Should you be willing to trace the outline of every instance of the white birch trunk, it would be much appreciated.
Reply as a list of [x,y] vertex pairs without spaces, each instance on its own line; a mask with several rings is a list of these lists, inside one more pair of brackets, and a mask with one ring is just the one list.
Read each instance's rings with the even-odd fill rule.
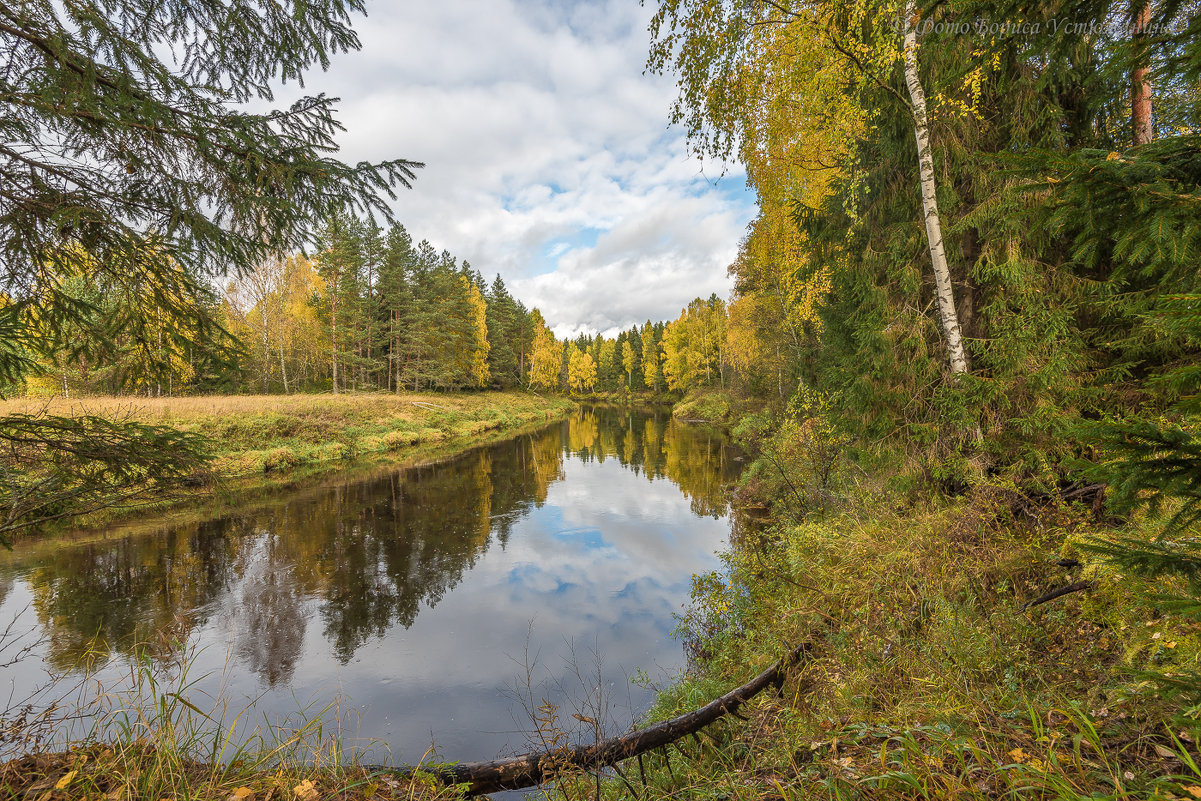
[[283,385],[283,390],[285,395],[289,394],[288,376],[287,376],[283,342],[282,330],[279,333],[279,345],[278,347],[281,370],[281,374]]
[[968,368],[949,269],[946,257],[936,199],[934,169],[929,138],[926,99],[918,73],[916,31],[916,13],[915,0],[907,0],[905,8],[904,31],[904,71],[911,102],[918,153],[923,212],[936,286],[936,297],[952,373],[966,373]]
[[263,394],[269,394],[269,377],[271,356],[269,344],[269,335],[267,309],[265,308],[266,300],[262,300],[263,305],[261,317],[262,323],[262,336],[264,351],[264,360],[262,382],[263,380]]

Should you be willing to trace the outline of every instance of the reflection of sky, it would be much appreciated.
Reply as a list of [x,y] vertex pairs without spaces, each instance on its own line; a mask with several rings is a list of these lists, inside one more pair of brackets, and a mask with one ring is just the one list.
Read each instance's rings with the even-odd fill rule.
[[[645,691],[627,686],[627,677],[640,667],[654,676],[677,670],[683,664],[681,645],[670,637],[675,614],[687,599],[692,574],[714,569],[729,530],[726,519],[697,518],[679,489],[669,481],[648,481],[610,458],[602,462],[566,456],[562,479],[550,485],[546,503],[513,520],[506,548],[488,547],[458,584],[431,608],[426,601],[410,629],[395,624],[357,649],[348,664],[340,664],[323,633],[321,597],[307,597],[298,606],[303,619],[289,629],[289,641],[281,642],[268,621],[250,618],[242,599],[245,593],[271,591],[273,578],[253,549],[237,581],[210,605],[208,621],[193,634],[200,649],[190,675],[204,676],[197,688],[216,695],[222,674],[234,708],[255,697],[257,719],[274,719],[303,707],[317,712],[339,691],[358,716],[351,730],[389,745],[397,761],[417,761],[433,741],[444,759],[484,759],[525,749],[521,732],[533,728],[505,688],[525,683],[525,662],[532,661],[534,704],[580,694],[581,674],[589,692],[598,682],[612,693],[616,726],[629,725],[631,702],[638,712],[647,702]],[[296,654],[290,682],[271,688],[254,672],[258,650],[283,647]],[[0,607],[0,614],[15,614],[30,597],[20,581]],[[34,679],[27,663],[10,676],[16,698]],[[102,680],[120,671],[119,659],[99,675]],[[560,714],[570,722],[571,707]]]

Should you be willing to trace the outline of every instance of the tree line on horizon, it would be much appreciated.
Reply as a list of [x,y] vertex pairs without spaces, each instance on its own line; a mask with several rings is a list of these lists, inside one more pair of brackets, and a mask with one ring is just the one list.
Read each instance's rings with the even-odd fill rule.
[[[450,391],[518,387],[579,395],[598,392],[681,392],[706,384],[726,385],[734,373],[726,342],[727,310],[721,298],[695,299],[674,322],[645,322],[611,336],[583,333],[569,340],[558,340],[537,308],[529,308],[509,292],[499,273],[490,283],[471,264],[423,240],[417,243],[401,223],[384,230],[371,221],[336,213],[318,229],[315,253],[268,259],[215,289],[195,281],[193,304],[206,307],[213,322],[204,331],[194,330],[189,315],[174,314],[169,304],[157,304],[153,288],[128,293],[79,274],[67,284],[69,291],[94,309],[97,320],[119,321],[105,337],[86,325],[73,327],[61,348],[41,356],[39,366],[15,389],[26,395],[129,394],[151,396],[220,392]],[[167,256],[162,258],[171,270],[186,270]]]

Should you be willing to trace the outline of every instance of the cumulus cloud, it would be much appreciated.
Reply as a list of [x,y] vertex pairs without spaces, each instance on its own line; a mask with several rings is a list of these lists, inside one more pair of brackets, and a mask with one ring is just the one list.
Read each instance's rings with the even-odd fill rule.
[[557,333],[608,332],[650,319],[674,318],[692,297],[730,291],[726,270],[753,209],[741,172],[706,169],[688,154],[681,133],[665,125],[674,88],[672,79],[643,74],[650,10],[631,0],[565,4],[530,0],[434,0],[402,4],[369,2],[367,19],[357,22],[363,49],[337,57],[329,73],[310,77],[306,90],[340,96],[343,158],[352,161],[402,157],[426,162],[412,191],[402,192],[393,207],[411,233],[468,260],[488,278],[498,272],[526,304],[539,307]]

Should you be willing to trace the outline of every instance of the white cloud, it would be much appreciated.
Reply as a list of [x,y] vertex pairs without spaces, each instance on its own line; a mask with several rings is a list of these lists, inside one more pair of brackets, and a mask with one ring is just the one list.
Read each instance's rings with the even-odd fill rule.
[[692,297],[730,291],[726,270],[753,209],[739,172],[712,183],[688,154],[681,133],[665,126],[675,85],[671,78],[643,75],[650,10],[631,0],[568,4],[522,0],[428,0],[403,5],[376,0],[356,23],[363,49],[336,57],[330,73],[310,76],[305,91],[341,96],[343,158],[352,161],[402,157],[426,162],[412,191],[403,191],[393,207],[411,233],[468,260],[488,278],[499,272],[521,300],[539,307],[559,335],[613,330],[646,320],[674,318]]

